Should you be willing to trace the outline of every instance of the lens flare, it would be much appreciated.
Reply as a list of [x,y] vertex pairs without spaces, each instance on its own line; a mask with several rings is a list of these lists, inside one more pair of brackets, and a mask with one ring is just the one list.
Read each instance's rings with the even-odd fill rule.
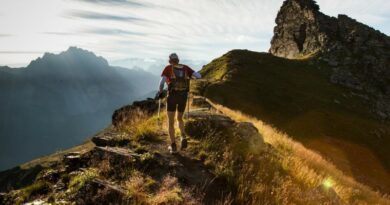
[[323,185],[325,188],[331,188],[334,184],[333,180],[329,178],[328,178],[324,180]]

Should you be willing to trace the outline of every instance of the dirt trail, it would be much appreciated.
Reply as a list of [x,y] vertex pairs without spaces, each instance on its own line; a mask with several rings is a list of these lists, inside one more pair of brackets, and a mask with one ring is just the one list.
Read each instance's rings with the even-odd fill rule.
[[206,167],[202,161],[195,156],[189,150],[193,145],[199,143],[197,140],[188,138],[188,148],[184,150],[180,150],[180,141],[178,137],[176,137],[176,143],[178,146],[178,152],[174,154],[169,153],[168,146],[170,143],[169,137],[165,131],[163,131],[160,137],[161,141],[154,142],[147,145],[149,152],[158,153],[158,160],[160,164],[164,164],[159,169],[151,172],[150,174],[158,178],[163,176],[170,175],[177,178],[182,188],[193,191],[192,192],[202,198],[202,203],[207,204],[214,204],[224,199],[228,194],[226,187],[227,182],[223,179],[219,178]]

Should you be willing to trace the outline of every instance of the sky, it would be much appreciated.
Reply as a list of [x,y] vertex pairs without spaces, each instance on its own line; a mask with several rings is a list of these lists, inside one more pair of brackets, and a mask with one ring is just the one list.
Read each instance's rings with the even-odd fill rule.
[[[190,59],[196,61],[209,61],[233,49],[247,49],[257,51],[268,51],[273,33],[275,17],[284,0],[125,0],[0,0],[0,65],[7,65],[13,67],[27,66],[30,61],[42,56],[46,52],[58,53],[65,50],[70,46],[75,46],[92,51],[108,60],[112,65],[127,66],[132,59],[141,59],[147,62],[157,59],[166,59],[170,52],[176,52],[183,59]],[[322,12],[332,16],[339,14],[345,14],[381,31],[386,34],[390,35],[390,0],[384,0],[317,0]]]

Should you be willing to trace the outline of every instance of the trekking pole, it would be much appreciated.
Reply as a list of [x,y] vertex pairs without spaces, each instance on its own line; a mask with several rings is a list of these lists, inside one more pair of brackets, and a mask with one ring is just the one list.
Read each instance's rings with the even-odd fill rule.
[[160,119],[160,114],[161,102],[161,98],[159,98],[158,103],[158,119]]
[[189,115],[190,103],[190,99],[189,101],[190,95],[191,94],[189,91],[187,99],[187,122],[189,119]]
[[157,97],[158,99],[158,112],[157,119],[158,127],[159,125],[161,129],[162,125],[161,120],[160,118],[161,104],[161,93],[157,93],[155,99],[155,101]]

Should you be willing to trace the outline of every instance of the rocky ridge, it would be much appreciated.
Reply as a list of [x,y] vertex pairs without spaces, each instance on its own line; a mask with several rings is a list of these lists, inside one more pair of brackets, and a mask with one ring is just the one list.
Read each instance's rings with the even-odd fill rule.
[[[0,204],[14,204],[29,203],[47,204],[51,203],[60,204],[178,204],[213,204],[219,201],[231,200],[225,197],[230,197],[235,188],[229,186],[227,178],[216,175],[209,166],[203,164],[205,158],[198,159],[194,153],[198,149],[191,149],[187,151],[183,151],[178,155],[172,155],[168,153],[165,140],[169,137],[163,131],[152,140],[145,139],[137,142],[121,131],[119,127],[125,123],[129,123],[129,119],[136,118],[135,113],[142,111],[151,118],[156,112],[157,101],[147,99],[119,109],[114,112],[112,126],[94,136],[91,140],[97,145],[90,150],[65,153],[61,160],[53,162],[47,167],[38,166],[40,170],[25,172],[30,174],[28,181],[23,178],[13,180],[14,184],[9,184],[0,195]],[[234,136],[239,138],[239,144],[245,147],[250,147],[254,146],[260,151],[265,145],[256,128],[251,123],[238,123],[225,116],[211,112],[203,109],[186,114],[192,122],[186,124],[186,129],[192,138],[190,142],[190,148],[195,146],[209,132],[205,127],[219,132],[230,133],[234,132]],[[147,187],[151,199],[144,199],[136,193],[143,194],[143,185]],[[139,179],[151,185],[137,184],[130,184]],[[228,138],[224,135],[224,143],[228,143]],[[165,198],[166,191],[171,195]],[[2,178],[1,185],[7,180]],[[236,160],[242,160],[239,155]],[[31,170],[37,170],[34,166]],[[23,186],[16,186],[23,183]],[[199,103],[199,99],[194,100]]]
[[[365,192],[362,196],[360,191],[365,188],[359,185],[358,191],[350,196],[341,194],[331,187],[323,185],[322,180],[306,182],[296,177],[290,169],[293,161],[286,156],[289,149],[286,144],[272,145],[265,142],[258,129],[250,122],[234,120],[202,97],[197,97],[192,100],[192,106],[201,105],[186,113],[186,132],[189,137],[189,147],[176,155],[170,155],[167,149],[167,133],[156,125],[165,119],[156,118],[155,108],[158,103],[150,99],[137,102],[117,110],[113,116],[113,125],[96,135],[90,140],[97,145],[88,148],[63,153],[59,159],[48,163],[38,163],[38,172],[34,167],[14,173],[22,177],[23,173],[30,173],[28,179],[21,177],[12,177],[12,183],[0,191],[0,204],[151,204],[288,204],[292,203],[301,204],[350,204],[388,202],[387,198],[381,198],[377,193]],[[136,124],[149,132],[128,132],[122,128],[134,127],[131,123],[140,117],[139,112],[143,112],[146,116]],[[7,182],[6,176],[12,176],[13,170],[8,173],[0,173],[0,186]]]
[[298,59],[310,57],[321,66],[323,64],[331,68],[330,81],[353,89],[365,98],[371,106],[373,111],[382,119],[390,119],[390,38],[384,34],[345,15],[338,15],[338,17],[331,17],[320,12],[320,8],[314,0],[286,0],[278,13],[276,20],[276,25],[271,43],[270,53],[276,56],[292,59]]

